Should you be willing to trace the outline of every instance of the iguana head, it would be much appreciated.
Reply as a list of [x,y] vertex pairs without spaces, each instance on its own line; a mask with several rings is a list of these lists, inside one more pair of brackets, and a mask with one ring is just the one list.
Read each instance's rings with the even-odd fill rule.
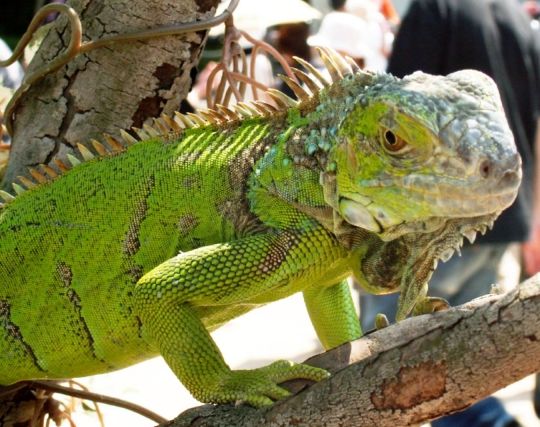
[[358,73],[349,76],[342,81],[339,95],[346,99],[347,108],[333,130],[336,142],[329,151],[327,171],[322,177],[326,200],[346,222],[376,233],[384,240],[389,240],[410,232],[435,230],[449,219],[485,216],[490,222],[515,199],[521,178],[521,161],[508,126],[496,86],[490,78],[478,71],[466,70],[444,76],[433,76],[417,72],[401,80],[388,75],[372,75],[368,84],[359,84],[358,80],[367,78]]

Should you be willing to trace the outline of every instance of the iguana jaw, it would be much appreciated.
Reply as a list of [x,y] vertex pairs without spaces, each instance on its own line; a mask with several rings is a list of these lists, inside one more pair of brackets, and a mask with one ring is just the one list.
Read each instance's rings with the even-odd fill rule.
[[[486,185],[468,185],[462,180],[451,180],[447,179],[442,182],[435,183],[432,177],[413,175],[385,182],[378,181],[364,182],[363,194],[344,193],[339,196],[338,212],[349,223],[376,233],[381,234],[386,230],[413,219],[421,221],[436,217],[453,218],[470,218],[494,213],[498,214],[512,204],[516,197],[521,177],[521,170],[516,172],[509,172],[504,179],[504,183],[500,182],[498,188],[490,183]],[[407,199],[406,209],[400,209],[399,205],[394,202],[400,198]],[[391,199],[394,203],[387,203]],[[416,206],[417,212],[413,212]]]
[[[453,216],[447,215],[434,216],[427,218],[407,221],[390,211],[381,206],[377,206],[373,203],[367,207],[363,204],[350,199],[340,199],[339,208],[339,215],[348,223],[375,233],[384,241],[388,241],[409,233],[429,233],[441,228],[448,220],[463,219],[469,218],[475,222],[478,231],[485,231],[488,227],[491,228],[495,219],[499,216],[503,209],[489,212],[484,212],[478,211],[478,215],[460,215],[458,209]],[[481,223],[476,218],[481,218],[485,219],[485,223]],[[512,200],[516,197],[514,194]],[[469,236],[469,240],[473,239]]]

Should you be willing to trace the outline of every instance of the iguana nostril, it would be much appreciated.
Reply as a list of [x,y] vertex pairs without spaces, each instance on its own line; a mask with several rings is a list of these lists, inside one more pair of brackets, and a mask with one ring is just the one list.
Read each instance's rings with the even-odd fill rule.
[[479,174],[482,178],[496,180],[500,185],[506,184],[511,185],[521,179],[521,161],[519,155],[516,153],[515,155],[501,156],[497,159],[490,157],[479,160],[478,169]]
[[479,167],[479,169],[480,173],[483,178],[488,178],[491,176],[493,167],[491,161],[486,159],[487,160],[482,161]]

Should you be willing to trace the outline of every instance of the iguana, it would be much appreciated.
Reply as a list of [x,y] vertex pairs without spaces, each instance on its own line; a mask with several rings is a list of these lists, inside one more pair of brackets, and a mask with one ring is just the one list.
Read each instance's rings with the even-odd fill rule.
[[80,158],[70,156],[71,165],[58,161],[59,170],[47,165],[29,171],[34,179],[20,178],[23,185],[15,184],[16,196],[2,191],[5,203],[0,212],[0,385],[25,379],[64,378],[107,372],[161,354],[179,379],[198,400],[216,403],[243,401],[259,407],[288,395],[277,383],[293,378],[324,379],[327,371],[282,360],[257,370],[231,371],[208,333],[231,319],[262,305],[302,291],[311,320],[325,349],[359,338],[362,333],[346,279],[353,274],[362,286],[375,293],[402,290],[397,319],[405,318],[415,307],[429,305],[425,286],[436,261],[447,256],[467,237],[485,229],[515,198],[520,179],[520,162],[494,83],[480,72],[462,71],[443,77],[416,73],[403,79],[354,69],[338,55],[324,49],[321,53],[333,81],[300,59],[305,69],[294,71],[305,87],[286,79],[300,99],[297,103],[279,92],[270,91],[276,106],[257,102],[230,109],[222,106],[193,115],[165,116],[138,132],[138,138],[122,131],[124,142],[106,136],[108,147],[93,140],[94,152],[79,144]]

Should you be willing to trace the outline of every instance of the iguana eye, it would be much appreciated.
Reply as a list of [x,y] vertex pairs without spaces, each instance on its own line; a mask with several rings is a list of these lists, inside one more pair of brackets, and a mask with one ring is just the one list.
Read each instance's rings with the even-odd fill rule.
[[390,152],[395,153],[400,151],[407,146],[406,141],[401,138],[389,129],[383,131],[382,140],[383,145],[386,150]]

